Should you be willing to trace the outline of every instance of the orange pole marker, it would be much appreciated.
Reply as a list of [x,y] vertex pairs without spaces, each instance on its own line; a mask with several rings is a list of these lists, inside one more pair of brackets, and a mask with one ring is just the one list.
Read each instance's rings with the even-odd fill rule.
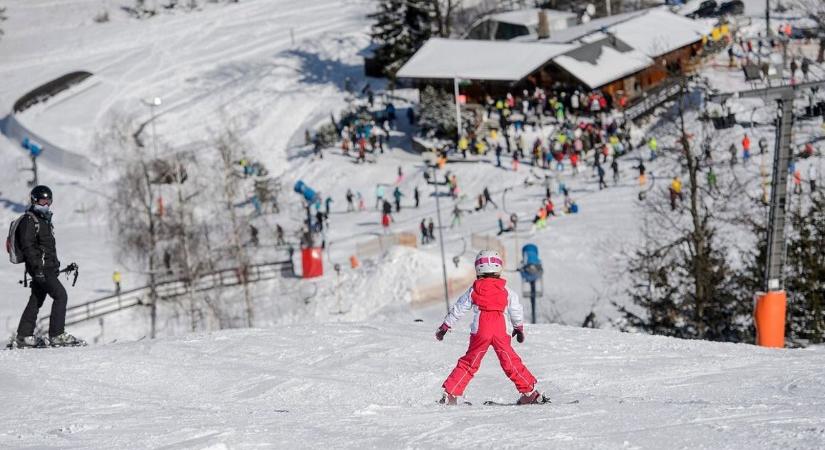
[[783,348],[785,344],[785,323],[787,299],[785,291],[771,291],[767,293],[757,293],[754,315],[756,327],[756,344],[764,347]]

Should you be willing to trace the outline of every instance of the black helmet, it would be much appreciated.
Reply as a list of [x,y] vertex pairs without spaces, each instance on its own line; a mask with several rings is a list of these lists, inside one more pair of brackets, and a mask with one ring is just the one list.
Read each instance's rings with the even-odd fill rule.
[[44,199],[53,200],[53,196],[52,192],[50,188],[44,185],[38,185],[31,190],[30,196],[32,204],[36,204],[39,200]]

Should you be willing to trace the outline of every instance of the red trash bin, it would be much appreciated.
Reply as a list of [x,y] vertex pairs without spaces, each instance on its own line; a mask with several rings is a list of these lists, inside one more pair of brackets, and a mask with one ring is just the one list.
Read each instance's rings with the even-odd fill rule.
[[311,278],[318,277],[323,275],[322,250],[320,247],[311,247],[302,249],[302,278]]

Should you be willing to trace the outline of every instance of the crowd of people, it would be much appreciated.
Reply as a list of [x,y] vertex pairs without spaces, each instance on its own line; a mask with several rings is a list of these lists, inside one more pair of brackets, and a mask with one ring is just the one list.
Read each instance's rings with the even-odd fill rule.
[[[495,100],[487,96],[484,116],[481,120],[485,126],[479,126],[459,138],[455,144],[455,151],[466,159],[469,152],[484,156],[489,150],[495,153],[496,166],[504,168],[501,156],[510,156],[512,170],[517,172],[522,164],[529,164],[534,167],[561,172],[569,165],[573,175],[579,174],[581,166],[588,161],[592,164],[594,173],[598,174],[602,165],[611,157],[616,158],[633,149],[627,122],[604,112],[612,107],[610,97],[596,92],[584,93],[577,91],[570,93],[561,91],[548,98],[542,89],[535,89],[532,94],[525,90],[519,98],[509,93],[505,97]],[[441,149],[441,153],[449,153],[451,149]],[[603,188],[607,183],[600,183]]]
[[[442,172],[434,180],[429,170],[424,171],[425,182],[443,186],[453,200],[449,228],[460,226],[465,215],[498,207],[488,187],[470,197],[475,204],[471,208],[462,207],[465,194],[460,188],[458,174],[447,165],[455,159],[490,159],[503,171],[521,172],[529,165],[528,177],[537,171],[547,178],[555,178],[559,186],[558,194],[564,196],[563,204],[556,205],[549,188],[533,214],[533,226],[539,229],[546,227],[548,219],[559,214],[575,214],[580,210],[562,181],[583,177],[600,191],[621,183],[622,156],[639,149],[638,162],[624,166],[638,170],[638,183],[644,192],[649,172],[645,164],[656,160],[662,151],[656,137],[651,135],[634,141],[631,137],[630,123],[620,114],[625,102],[595,91],[576,89],[550,91],[536,89],[511,92],[498,97],[484,96],[479,108],[467,108],[476,112],[476,122],[465,129],[463,134],[451,142],[439,142],[434,149],[434,163]],[[382,104],[339,124],[341,152],[359,162],[367,161],[367,154],[380,155],[388,149],[388,139],[397,122],[395,106],[384,97]],[[380,212],[380,222],[384,233],[388,233],[395,222],[394,216],[408,203],[420,206],[419,187],[405,187],[404,168],[399,166],[395,183],[378,184],[375,188],[375,209]],[[730,164],[749,163],[755,151],[750,135],[742,135],[741,146],[731,145]],[[671,208],[675,210],[683,198],[681,178],[677,175],[671,179],[667,189]],[[718,173],[713,168],[711,147],[703,145],[706,180],[711,189],[716,189]],[[347,212],[364,211],[368,202],[360,192],[346,189]],[[737,44],[745,53],[776,45],[767,39],[741,39]],[[433,242],[432,221],[424,218],[419,227],[422,245]],[[499,213],[498,234],[514,230],[517,225],[513,218]],[[414,108],[405,108],[409,126],[415,126],[416,116]],[[767,151],[768,141],[760,137],[757,150],[762,154]],[[804,61],[805,67],[800,66],[804,77],[808,73],[810,61]]]
[[[498,208],[487,186],[477,196],[475,209],[464,209],[459,205],[465,197],[460,188],[457,174],[446,167],[450,158],[460,156],[466,158],[471,154],[482,156],[494,151],[497,168],[508,170],[501,161],[505,157],[511,158],[510,170],[518,172],[523,163],[544,171],[561,173],[570,168],[572,176],[578,176],[584,166],[591,166],[600,190],[608,187],[605,166],[609,164],[613,172],[614,184],[619,182],[618,158],[633,148],[628,127],[622,120],[607,113],[613,107],[612,99],[596,91],[555,91],[548,95],[541,88],[518,95],[508,94],[499,99],[485,98],[484,125],[466,133],[452,143],[435,151],[435,164],[443,171],[438,180],[432,179],[429,171],[423,172],[427,184],[438,184],[445,187],[453,202],[450,227],[460,226],[463,216],[469,212],[485,210],[489,205]],[[357,163],[367,162],[367,154],[380,155],[386,150],[388,138],[397,121],[395,105],[385,99],[383,104],[372,110],[361,111],[336,124],[340,132],[340,148],[343,155],[353,157]],[[418,186],[404,192],[404,167],[399,167],[394,185],[376,184],[374,208],[380,212],[380,223],[384,234],[389,233],[395,221],[393,214],[401,211],[405,198],[411,197],[416,208],[421,201]],[[360,191],[346,189],[347,212],[365,211],[367,202]],[[544,212],[535,223],[541,225],[547,216],[556,214],[549,192],[540,209]],[[564,213],[576,212],[579,206],[570,198],[565,187]],[[316,230],[322,230],[329,216],[316,207]],[[420,229],[422,245],[435,240],[428,225]],[[414,126],[416,115],[413,108],[407,108],[407,121]],[[509,227],[502,223],[499,228],[505,232]],[[316,155],[323,150],[316,148]]]
[[[770,70],[770,54],[775,53],[784,53],[782,46],[792,41],[794,36],[791,24],[785,23],[779,25],[775,35],[767,36],[761,32],[754,37],[739,36],[727,49],[729,67],[734,67],[738,65],[746,66],[754,64],[759,66],[763,77],[767,78],[771,75]],[[811,74],[811,67],[815,60],[803,55],[800,50],[790,53],[787,68],[790,69],[789,78],[793,84],[801,80],[797,75],[798,71],[802,76],[802,81],[809,81]],[[822,64],[825,60],[825,35],[819,38],[819,50],[815,62]]]

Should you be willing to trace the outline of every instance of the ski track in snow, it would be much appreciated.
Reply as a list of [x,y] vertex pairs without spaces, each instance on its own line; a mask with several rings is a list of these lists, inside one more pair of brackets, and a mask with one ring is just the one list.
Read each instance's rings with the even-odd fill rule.
[[283,325],[269,330],[236,330],[156,340],[82,348],[0,352],[0,393],[4,399],[0,447],[99,448],[251,448],[255,447],[412,448],[524,447],[529,448],[820,448],[825,442],[824,394],[819,378],[825,357],[821,350],[767,350],[745,345],[709,343],[549,325],[528,326],[526,343],[516,347],[555,404],[524,407],[482,407],[483,400],[512,401],[517,395],[490,352],[466,394],[475,406],[447,407],[434,404],[442,381],[466,346],[467,332],[451,332],[442,344],[434,340],[430,324],[365,324]]

